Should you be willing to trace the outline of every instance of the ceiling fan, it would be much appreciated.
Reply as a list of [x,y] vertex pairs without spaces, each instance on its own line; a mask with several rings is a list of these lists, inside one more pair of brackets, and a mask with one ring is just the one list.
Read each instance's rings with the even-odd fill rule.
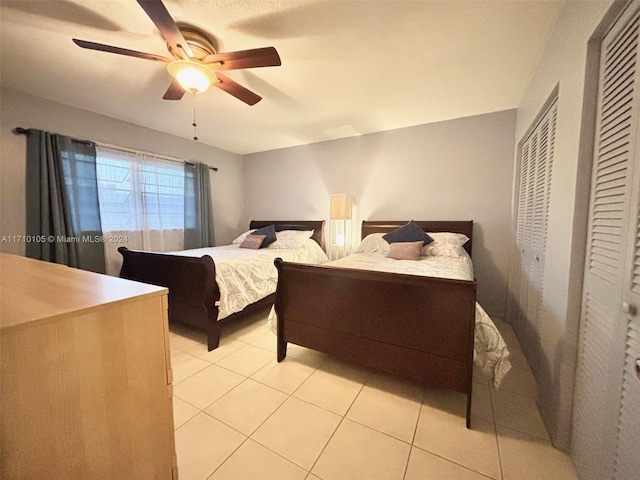
[[73,38],[73,42],[83,48],[167,63],[167,69],[173,79],[162,99],[167,100],[180,100],[186,91],[200,93],[206,90],[212,84],[249,105],[254,105],[263,98],[219,72],[223,70],[229,70],[273,66],[281,66],[281,60],[275,48],[270,47],[223,53],[217,53],[211,42],[206,35],[196,29],[180,27],[176,24],[161,0],[136,0],[156,26],[165,40],[171,57],[152,54]]

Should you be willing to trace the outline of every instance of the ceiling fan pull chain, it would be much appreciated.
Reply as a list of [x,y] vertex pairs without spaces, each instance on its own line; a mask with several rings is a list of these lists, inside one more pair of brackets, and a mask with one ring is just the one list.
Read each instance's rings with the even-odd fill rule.
[[194,135],[193,139],[198,142],[197,131],[196,112],[195,103],[195,99],[196,95],[195,92],[192,92],[193,104],[193,121],[192,125],[194,128]]

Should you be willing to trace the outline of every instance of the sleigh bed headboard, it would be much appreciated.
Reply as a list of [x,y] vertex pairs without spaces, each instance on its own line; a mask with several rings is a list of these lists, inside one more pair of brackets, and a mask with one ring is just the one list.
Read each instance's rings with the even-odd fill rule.
[[[472,252],[473,228],[473,221],[415,221],[425,232],[445,232],[460,233],[467,236],[470,240],[463,246],[470,256]],[[362,239],[373,233],[388,233],[407,223],[409,221],[363,221],[361,231]]]

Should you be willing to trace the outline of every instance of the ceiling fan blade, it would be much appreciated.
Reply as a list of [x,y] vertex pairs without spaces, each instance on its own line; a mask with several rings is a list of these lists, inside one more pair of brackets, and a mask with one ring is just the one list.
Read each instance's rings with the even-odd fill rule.
[[253,105],[259,102],[263,98],[220,73],[216,72],[216,76],[219,80],[214,85],[249,105]]
[[173,59],[158,55],[141,52],[123,48],[103,44],[82,40],[76,39],[72,39],[75,44],[83,48],[88,49],[124,55],[145,59],[169,63],[173,61]]
[[173,51],[177,52],[181,50],[190,58],[194,56],[193,52],[187,42],[184,38],[178,27],[161,0],[137,0],[139,4],[144,10],[156,26]]
[[265,47],[263,48],[253,49],[241,51],[221,53],[210,55],[203,59],[203,63],[209,63],[220,62],[222,65],[214,67],[217,70],[227,70],[262,67],[273,66],[281,66],[281,60],[279,55],[274,47]]
[[174,79],[168,88],[163,97],[164,100],[180,100],[183,96],[185,94],[185,90],[181,87],[177,80]]

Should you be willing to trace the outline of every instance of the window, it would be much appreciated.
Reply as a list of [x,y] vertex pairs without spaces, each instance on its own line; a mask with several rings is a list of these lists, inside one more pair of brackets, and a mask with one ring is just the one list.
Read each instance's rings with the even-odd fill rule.
[[184,229],[185,222],[184,209],[185,194],[184,190],[185,181],[184,164],[142,153],[123,151],[97,145],[97,174],[103,232]]

